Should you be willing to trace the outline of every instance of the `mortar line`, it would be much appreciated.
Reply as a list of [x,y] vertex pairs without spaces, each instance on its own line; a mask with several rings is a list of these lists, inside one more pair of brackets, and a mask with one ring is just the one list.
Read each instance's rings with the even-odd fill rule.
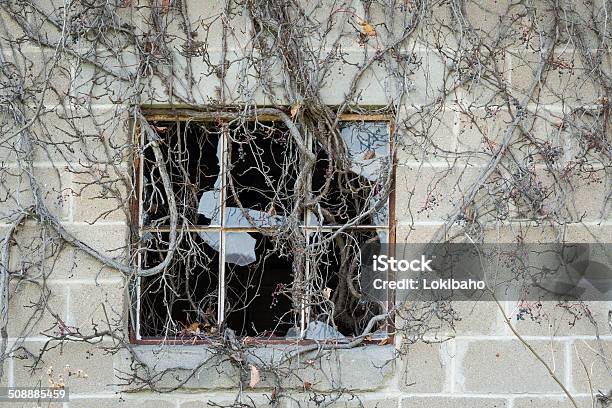
[[[561,335],[557,336],[531,335],[521,335],[525,340],[542,341],[549,341],[562,342],[570,340],[592,340],[598,338],[594,335]],[[457,335],[450,337],[449,335],[448,340],[454,339],[468,341],[506,341],[517,340],[514,335]],[[612,335],[600,335],[599,338],[608,341],[612,341]],[[435,340],[436,338],[432,337],[426,337],[427,340]],[[436,339],[441,341],[441,337]]]
[[56,278],[50,278],[49,283],[59,284],[63,284],[68,286],[81,285],[92,285],[96,286],[105,285],[110,285],[119,283],[123,283],[123,279],[121,277],[111,278],[97,278],[94,277],[90,278]]
[[569,339],[565,344],[564,350],[565,354],[565,361],[564,378],[566,386],[571,393],[575,391],[573,383],[572,372],[573,368],[572,357],[572,351],[574,343],[574,339]]

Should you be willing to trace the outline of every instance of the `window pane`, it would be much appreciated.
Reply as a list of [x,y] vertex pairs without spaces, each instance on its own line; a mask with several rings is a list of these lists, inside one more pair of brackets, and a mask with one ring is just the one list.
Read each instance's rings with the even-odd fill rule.
[[[221,156],[220,130],[211,124],[168,122],[154,122],[153,127],[161,138],[160,148],[164,160],[163,165],[167,172],[171,182],[180,219],[185,219],[192,225],[220,225],[220,194],[221,180],[220,176]],[[149,145],[143,151],[143,221],[145,226],[169,225],[169,215],[168,202],[159,170],[156,165],[155,154]]]
[[267,226],[277,226],[284,223],[287,215],[291,213],[293,205],[293,189],[296,179],[297,153],[287,134],[286,128],[279,122],[249,122],[230,130],[231,140],[228,151],[229,172],[225,216],[225,225],[232,227]]
[[313,295],[310,301],[310,312],[309,321],[306,332],[306,336],[319,336],[323,335],[327,338],[343,338],[343,336],[353,336],[361,334],[371,317],[382,313],[383,308],[380,302],[367,296],[360,286],[362,262],[371,262],[371,251],[387,240],[387,231],[379,232],[373,230],[352,230],[344,233],[326,232],[311,233],[310,237],[309,254],[311,291]]
[[274,248],[273,240],[258,233],[242,232],[227,232],[225,236],[225,262],[226,285],[225,324],[240,336],[283,337],[290,331],[295,332],[295,316],[292,298],[290,294],[293,279],[292,258],[280,249]]
[[[140,332],[142,337],[159,336],[184,336],[191,337],[217,334],[217,305],[219,258],[219,232],[182,232],[177,250],[167,270],[163,273],[141,279],[141,299]],[[146,232],[142,240],[142,268],[150,268],[162,262],[167,252],[169,237],[169,233],[154,233]]]
[[370,225],[383,226],[388,224],[389,203],[387,199],[382,200],[384,187],[387,178],[390,161],[389,129],[387,122],[343,122],[341,134],[346,146],[348,155],[350,159],[350,168],[343,173],[335,171],[332,175],[329,153],[320,145],[316,146],[317,162],[313,178],[313,194],[321,196],[321,209],[315,208],[309,221],[309,225],[341,225],[349,222],[359,216],[370,211],[357,225]]

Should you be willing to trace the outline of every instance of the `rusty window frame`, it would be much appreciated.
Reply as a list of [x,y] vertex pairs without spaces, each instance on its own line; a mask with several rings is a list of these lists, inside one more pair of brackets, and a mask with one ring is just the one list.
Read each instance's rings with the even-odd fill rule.
[[[341,115],[339,122],[353,122],[357,123],[374,122],[386,122],[388,131],[391,174],[391,186],[388,199],[387,225],[362,225],[351,227],[346,231],[366,230],[385,231],[390,244],[394,244],[396,239],[395,200],[395,171],[396,157],[394,147],[394,135],[395,129],[394,116],[389,114],[347,113]],[[217,325],[223,324],[225,301],[225,270],[223,237],[226,232],[256,232],[254,227],[238,227],[224,226],[224,215],[226,187],[226,174],[225,169],[227,157],[226,152],[228,133],[226,128],[221,137],[223,154],[220,172],[221,180],[221,225],[190,227],[188,231],[218,231],[221,238],[219,284],[217,302]],[[134,231],[137,239],[132,242],[132,250],[139,255],[136,261],[140,265],[141,255],[138,250],[143,232],[162,232],[166,227],[145,228],[142,224],[142,197],[143,181],[142,149],[137,149],[138,153],[133,161],[136,193],[131,208]],[[129,339],[132,344],[206,344],[211,341],[207,338],[190,339],[163,337],[140,337],[140,281],[136,282],[137,300],[135,313],[136,327],[134,334],[129,324]],[[191,109],[165,109],[143,109],[145,118],[150,122],[161,121],[197,122],[201,123],[214,122],[228,123],[225,118],[194,118]],[[307,232],[326,232],[338,229],[342,226],[308,226],[305,218],[301,227]],[[274,344],[296,343],[296,340],[280,338],[254,339],[248,341],[255,343]],[[251,121],[274,122],[281,119],[274,115],[259,115],[246,119]],[[388,344],[393,338],[394,324],[391,320],[385,324],[388,329],[387,339],[381,344]],[[388,312],[395,299],[394,292],[388,288],[385,307]],[[135,144],[138,148],[143,145],[141,127],[136,125]],[[305,308],[303,304],[300,313],[300,328],[302,337],[306,322]],[[307,344],[315,341],[300,339],[297,342]],[[378,344],[380,339],[365,341],[371,343]],[[312,148],[310,139],[307,144]]]

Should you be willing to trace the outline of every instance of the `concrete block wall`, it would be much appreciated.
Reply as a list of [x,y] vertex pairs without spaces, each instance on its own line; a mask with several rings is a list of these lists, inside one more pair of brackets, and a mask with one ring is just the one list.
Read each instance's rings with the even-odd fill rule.
[[[426,336],[426,341],[407,345],[399,335],[396,344],[330,352],[320,370],[309,373],[314,389],[322,391],[339,384],[358,398],[332,394],[322,400],[336,407],[473,407],[478,408],[571,407],[560,386],[512,332],[495,302],[464,302],[455,306],[461,318],[454,327],[442,324]],[[47,339],[42,333],[56,321],[87,331],[126,318],[126,283],[121,274],[69,245],[55,249],[56,255],[39,264],[31,264],[49,249],[41,245],[40,227],[28,220],[19,231],[12,248],[11,271],[36,269],[46,276],[51,295],[44,311],[30,319],[32,303],[41,297],[41,288],[32,282],[11,288],[9,344],[21,346],[6,363],[1,386],[30,386],[47,383],[51,365],[56,374],[82,370],[86,375],[66,378],[72,399],[62,407],[133,407],[196,408],[210,401],[220,405],[235,403],[242,375],[228,365],[225,371],[205,366],[183,389],[166,395],[148,392],[126,393],[121,384],[124,373],[133,371],[125,354],[106,354],[106,347],[114,345],[111,338],[95,344],[75,343],[51,350],[44,359],[44,369],[32,373],[27,369]],[[61,62],[66,81],[55,84],[74,99],[58,102],[56,94],[49,97],[41,123],[51,129],[54,140],[68,142],[45,153],[36,151],[35,170],[44,181],[44,198],[68,230],[107,255],[125,260],[129,232],[126,217],[117,203],[97,187],[88,186],[90,175],[77,171],[91,156],[103,157],[102,134],[119,149],[130,139],[128,107],[105,96],[91,100],[92,110],[73,103],[89,95],[88,66],[71,65],[71,60]],[[396,177],[396,241],[422,243],[434,239],[448,216],[460,203],[464,187],[479,174],[486,162],[486,155],[460,156],[452,169],[439,152],[458,152],[482,148],[483,141],[461,114],[461,102],[495,98],[485,86],[467,86],[437,114],[430,135],[436,145],[423,144],[418,132],[401,131],[405,141],[398,155]],[[597,326],[600,343],[596,343],[594,327],[583,314],[580,319],[554,304],[542,304],[538,311],[543,317],[538,321],[516,319],[520,306],[509,302],[500,305],[513,326],[541,356],[581,406],[592,407],[592,393],[612,390],[612,334],[607,323],[611,302],[592,302],[587,305]],[[519,232],[534,241],[551,241],[564,234],[568,241],[589,241],[595,237],[612,243],[612,218],[601,209],[607,193],[606,185],[578,184],[574,194],[579,197],[574,215],[568,213],[568,221],[576,219],[575,214],[586,214],[581,223],[554,227],[516,220],[485,230],[489,242],[512,242]],[[417,43],[409,46],[425,64],[412,79],[412,88],[399,107],[399,119],[419,126],[417,109],[437,96],[437,87],[449,69],[435,51]],[[397,84],[375,65],[360,83],[359,104],[382,105],[397,102]],[[160,369],[180,361],[193,362],[207,354],[206,346],[166,347],[161,352],[157,347],[135,345],[134,350]],[[532,76],[532,56],[511,48],[500,62],[512,90],[520,96]],[[543,102],[553,115],[564,111],[547,92],[568,88],[582,103],[589,104],[602,96],[579,75],[569,80],[552,81],[543,91]],[[321,94],[330,105],[340,103],[348,89],[353,67],[342,68],[333,72]],[[281,400],[280,407],[318,407],[322,397],[303,391],[303,384],[292,384]],[[218,78],[204,76],[196,60],[194,72],[199,82],[197,99],[203,104],[217,97]],[[229,70],[228,93],[235,92],[239,84],[247,87],[261,104],[292,102],[266,95],[256,85],[246,83]],[[241,393],[241,403],[264,407],[271,403],[272,393],[265,380],[258,388]],[[170,101],[155,80],[151,86],[134,92],[142,92],[143,105],[164,105]],[[250,40],[247,19],[237,26],[229,46],[230,55],[240,56],[242,46]],[[503,110],[492,119],[483,115],[482,123],[493,141],[501,136],[507,125]],[[188,1],[193,20],[215,14],[213,2]],[[27,184],[17,175],[8,184],[22,206],[30,200]],[[209,38],[211,55],[221,56],[220,26],[213,26]],[[476,8],[473,15],[485,30],[493,30],[496,19]],[[110,79],[107,84],[94,84],[125,96],[127,85]],[[540,122],[541,137],[559,141],[561,135]],[[18,173],[13,150],[0,150],[3,160]],[[61,116],[82,114],[76,128],[66,128]],[[363,50],[357,42],[346,44],[346,53],[363,57]],[[129,175],[129,149],[124,150],[126,160],[112,169]],[[111,182],[113,174],[106,169],[101,176],[125,195],[127,187]],[[165,379],[170,387],[182,379],[180,375]],[[564,58],[572,59],[576,54],[569,48],[563,50]],[[0,212],[11,210],[11,201],[1,207]],[[178,68],[186,63],[177,53]],[[85,136],[87,146],[74,140]],[[0,232],[5,232],[9,225],[0,225]]]

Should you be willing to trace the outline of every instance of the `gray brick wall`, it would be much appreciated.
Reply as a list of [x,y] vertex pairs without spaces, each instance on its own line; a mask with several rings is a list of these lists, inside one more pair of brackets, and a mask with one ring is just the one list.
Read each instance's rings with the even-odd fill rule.
[[[561,389],[531,353],[514,336],[494,302],[475,302],[456,305],[461,319],[454,328],[442,326],[428,335],[426,343],[408,344],[398,335],[395,345],[331,352],[320,369],[307,374],[316,390],[327,390],[330,382],[352,391],[359,399],[340,397],[330,406],[345,407],[473,407],[477,408],[570,407]],[[74,170],[109,146],[118,146],[130,138],[128,106],[118,104],[111,96],[143,91],[143,103],[162,106],[170,102],[161,85],[129,90],[126,83],[109,80],[108,84],[95,83],[93,91],[104,89],[103,96],[91,100],[95,114],[93,119],[84,106],[75,105],[62,108],[51,93],[45,101],[43,123],[52,129],[55,140],[71,141],[76,133],[92,137],[87,147],[56,146],[48,156],[37,151],[34,170],[44,181],[44,198],[61,219],[65,228],[103,253],[125,260],[128,231],[126,216],[119,208],[121,203],[107,197],[98,186],[87,186],[92,175],[63,170],[62,162]],[[53,258],[45,259],[40,270],[48,275],[48,286],[52,291],[45,312],[30,317],[31,303],[42,295],[34,282],[11,288],[9,344],[23,346],[6,363],[2,386],[24,386],[47,383],[47,369],[31,374],[27,368],[34,356],[46,340],[40,333],[58,318],[71,327],[97,326],[103,331],[106,319],[126,319],[126,283],[120,273],[68,245]],[[167,395],[148,392],[122,393],[121,376],[134,370],[125,355],[104,353],[113,340],[93,344],[75,343],[49,351],[44,364],[59,373],[69,364],[71,370],[83,370],[88,377],[66,379],[73,397],[63,407],[200,407],[211,401],[220,404],[233,404],[240,386],[241,374],[229,366],[225,371],[213,364],[202,367],[183,389]],[[591,392],[611,391],[612,335],[607,321],[612,302],[593,302],[589,304],[601,343],[597,343],[593,326],[583,318],[573,324],[573,316],[552,304],[546,304],[543,322],[516,321],[517,306],[509,302],[502,305],[518,331],[536,349],[582,406],[591,407]],[[398,242],[430,242],[465,192],[456,186],[468,185],[485,166],[484,157],[461,158],[450,165],[435,148],[417,149],[419,137],[406,133],[406,146],[398,152],[396,182],[396,238]],[[518,229],[531,241],[549,241],[564,233],[569,241],[589,241],[594,235],[603,241],[612,242],[612,220],[608,214],[601,217],[602,204],[610,188],[604,183],[593,185],[578,180],[571,195],[578,198],[576,208],[567,215],[569,221],[584,215],[580,223],[553,226],[517,220],[485,230],[489,242],[513,242]],[[481,101],[488,96],[486,86],[465,88],[436,115],[435,131],[429,133],[440,150],[455,152],[480,146],[484,141],[464,119],[458,101]],[[418,43],[412,45],[426,66],[413,77],[414,89],[400,105],[399,120],[407,120],[420,106],[432,100],[447,68],[437,52]],[[546,82],[542,102],[555,114],[566,108],[546,92],[566,88],[582,103],[589,103],[602,95],[583,78],[588,74],[578,66],[579,74]],[[383,70],[375,65],[359,83],[362,105],[386,105],[396,98],[396,79],[391,80]],[[519,49],[504,56],[500,62],[505,80],[520,94],[529,85],[535,56]],[[11,270],[21,270],[47,250],[34,244],[41,241],[38,227],[27,224],[21,229],[14,242]],[[159,369],[182,358],[188,366],[207,352],[205,346],[166,347],[160,354],[151,346],[132,346]],[[91,67],[78,65],[69,59],[60,61],[65,76],[58,85],[77,100],[90,92]],[[322,93],[327,104],[341,103],[355,67],[334,69]],[[218,82],[214,75],[203,75],[207,69],[195,62],[194,75],[200,80],[198,100],[204,103],[217,96]],[[311,394],[302,392],[303,384],[292,384],[283,397],[281,407],[319,406]],[[243,392],[242,402],[268,407],[272,393],[265,380],[256,389]],[[491,120],[483,113],[482,125],[494,139],[507,124],[503,112]],[[193,12],[192,20],[214,13],[214,2],[186,1]],[[493,30],[498,19],[476,7],[471,17],[486,30]],[[427,208],[426,201],[431,192],[430,180],[450,170],[439,186],[438,206]],[[84,113],[78,129],[60,129],[66,125],[56,119],[67,111]],[[9,183],[18,202],[28,202],[30,192],[17,175]],[[248,36],[246,28],[238,28],[228,47],[233,58],[241,54],[240,43]],[[209,36],[211,56],[221,57],[220,25],[214,25]],[[357,43],[345,45],[346,58],[362,58],[363,50]],[[10,167],[14,161],[14,152],[0,146],[0,158]],[[129,174],[129,151],[125,152],[126,162],[117,163],[115,171]],[[557,141],[562,135],[536,120],[535,124]],[[255,97],[262,104],[271,103],[271,97],[256,89]],[[557,51],[568,61],[576,57],[571,48]],[[182,379],[180,374],[164,379],[170,387]],[[178,72],[185,66],[184,57],[175,54]],[[228,92],[238,89],[230,72]],[[127,187],[113,182],[113,186],[125,195]],[[0,208],[0,213],[12,209],[10,201]],[[609,360],[607,368],[597,356],[603,354]],[[137,22],[141,17],[136,9],[130,18]],[[400,357],[386,366],[396,351]],[[25,53],[37,53],[38,49],[25,49]],[[31,252],[20,251],[20,243]],[[110,182],[112,173],[102,177]],[[0,225],[0,233],[9,226]]]

